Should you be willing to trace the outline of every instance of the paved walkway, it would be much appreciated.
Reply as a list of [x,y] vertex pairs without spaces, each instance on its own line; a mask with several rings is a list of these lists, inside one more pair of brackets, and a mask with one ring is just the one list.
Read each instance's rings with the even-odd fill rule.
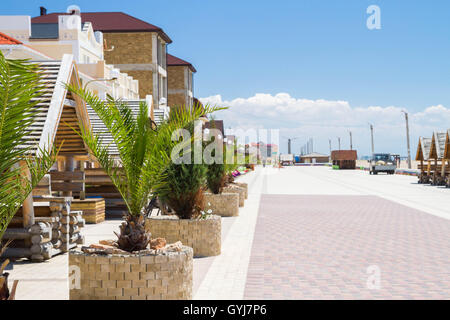
[[247,279],[244,299],[433,299],[450,299],[450,221],[424,213],[375,196],[310,195],[306,196],[288,195],[262,195]]
[[[68,254],[61,254],[41,263],[33,263],[27,260],[15,262],[12,270],[7,270],[10,274],[10,281],[19,280],[19,284],[17,288],[16,297],[17,300],[69,300],[68,271]],[[86,240],[86,244],[96,243],[100,240],[105,239],[114,239],[113,231],[118,232],[118,227],[122,221],[119,220],[114,220],[95,225],[87,225],[82,230]]]
[[[450,298],[449,228],[450,218],[450,189],[418,185],[416,177],[402,176],[371,175],[362,171],[335,171],[325,167],[289,167],[284,169],[257,168],[256,172],[240,177],[240,181],[250,182],[249,195],[244,208],[240,209],[239,217],[222,219],[222,255],[215,257],[194,259],[194,299],[293,298],[434,298]],[[62,255],[43,263],[16,263],[9,279],[20,279],[17,295],[17,299],[68,299],[67,268],[67,255]],[[110,221],[97,225],[89,225],[83,231],[89,243],[114,237],[112,231],[116,229],[121,221]],[[370,289],[366,286],[377,287],[377,271],[379,271],[380,289]]]
[[[222,238],[222,251],[220,256],[216,256],[194,295],[194,299],[211,300],[243,299],[248,267],[259,204],[262,181],[261,169],[246,176],[241,177],[239,181],[249,183],[249,194],[248,198],[245,202],[245,206],[239,209],[239,217],[236,218],[226,238]],[[222,218],[223,223],[231,218]]]
[[[10,283],[14,280],[19,280],[16,296],[17,300],[65,300],[69,299],[68,281],[68,254],[62,254],[42,263],[33,263],[26,260],[15,262],[12,270],[7,270],[10,274]],[[92,244],[104,239],[115,239],[114,231],[118,232],[118,228],[122,220],[108,220],[100,224],[92,225],[87,225],[82,230],[86,240],[86,245]],[[196,293],[199,289],[209,271],[212,264],[218,257],[194,258],[193,292]],[[246,225],[245,221],[237,217],[222,218],[222,236],[224,247],[230,231],[234,225]],[[240,277],[240,295],[243,296],[246,273]],[[239,181],[245,182],[252,179],[252,174],[240,177]],[[248,252],[247,257],[247,266],[251,244],[251,240],[246,246]],[[240,208],[242,213],[248,210],[251,205],[246,205],[246,208]],[[253,210],[255,223],[257,210]],[[232,234],[236,234],[235,226]],[[257,204],[259,201],[253,201]]]

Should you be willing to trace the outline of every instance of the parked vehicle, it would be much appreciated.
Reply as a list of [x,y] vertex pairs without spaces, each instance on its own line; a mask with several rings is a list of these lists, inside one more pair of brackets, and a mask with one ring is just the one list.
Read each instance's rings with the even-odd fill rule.
[[385,172],[388,174],[394,174],[397,167],[395,159],[393,155],[385,153],[377,153],[372,155],[372,157],[370,161],[370,174],[377,174],[380,172]]
[[294,155],[292,154],[281,154],[280,157],[280,161],[282,165],[293,165],[294,163]]

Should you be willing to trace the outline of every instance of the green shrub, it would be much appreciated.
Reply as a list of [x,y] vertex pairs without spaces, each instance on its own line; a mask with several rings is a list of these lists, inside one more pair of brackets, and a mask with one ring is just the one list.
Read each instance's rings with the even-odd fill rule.
[[[192,164],[182,163],[178,163],[171,162],[164,172],[165,182],[165,187],[157,187],[154,191],[161,201],[167,205],[181,219],[190,219],[198,217],[204,209],[203,190],[205,184],[207,168],[205,164],[197,164],[193,163],[192,144],[192,140],[190,146],[187,151],[190,155]],[[192,138],[194,131],[194,123],[192,122],[183,127],[190,132]]]
[[203,187],[205,183],[206,166],[203,164],[179,164],[171,163],[167,169],[166,168],[165,176],[167,187],[163,189],[157,189],[156,192],[162,201],[169,206],[180,219],[189,219],[196,218],[204,208],[203,197]]
[[226,166],[224,163],[220,164],[214,163],[210,165],[208,165],[207,176],[207,187],[215,194],[220,194],[225,185],[227,178]]

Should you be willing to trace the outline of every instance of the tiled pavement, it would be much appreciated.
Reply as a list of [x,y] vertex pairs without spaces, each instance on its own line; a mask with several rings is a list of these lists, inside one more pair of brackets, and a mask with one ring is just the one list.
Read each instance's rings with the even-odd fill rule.
[[[7,270],[10,274],[9,281],[19,280],[19,284],[17,288],[16,299],[21,300],[66,300],[69,298],[68,281],[68,258],[67,254],[62,254],[42,263],[32,263],[26,260],[24,261],[15,262],[12,270]],[[118,232],[118,230],[121,220],[108,220],[102,223],[94,225],[90,224],[83,228],[82,231],[86,239],[86,245],[96,243],[100,240],[105,239],[115,239],[114,231]],[[204,282],[204,278],[208,273],[212,264],[218,257],[194,258],[194,285],[193,292],[196,293]],[[235,224],[237,217],[228,217],[222,219],[222,238],[224,242],[230,232]],[[245,282],[245,276],[239,281],[242,293]],[[252,177],[250,175],[241,177],[240,181],[245,181]],[[250,250],[250,244],[246,247]]]
[[[262,195],[245,289],[244,299],[375,299],[450,299],[450,221],[374,196],[330,195]],[[380,288],[376,285],[376,271],[379,270]]]
[[215,257],[206,273],[194,295],[194,299],[201,300],[211,300],[242,299],[246,280],[251,248],[258,210],[262,181],[259,169],[255,174],[246,175],[240,178],[240,181],[249,183],[249,194],[248,198],[245,202],[245,207],[239,209],[239,216],[234,218],[223,218],[222,223],[230,219],[234,219],[233,224],[227,236],[222,238],[222,250],[221,255]]
[[[358,171],[333,171],[328,168],[306,167],[305,168],[261,169],[240,178],[244,182],[250,182],[249,197],[244,208],[240,208],[240,217],[223,219],[222,255],[194,260],[194,299],[286,298],[290,299],[301,298],[347,299],[354,298],[449,298],[450,279],[449,251],[450,189],[435,188],[416,184],[417,178],[402,176],[370,176]],[[68,299],[66,271],[67,267],[67,255],[61,255],[41,264],[16,263],[9,279],[20,279],[17,295],[17,299]],[[108,221],[99,225],[89,225],[83,230],[89,243],[113,237],[112,231],[118,227],[120,221]],[[367,290],[368,266],[376,266],[380,269],[381,290]],[[268,202],[269,197],[280,197]]]
[[[12,270],[7,270],[10,274],[10,281],[19,280],[16,295],[17,300],[66,300],[69,298],[68,281],[68,254],[63,254],[54,257],[47,261],[40,263],[32,263],[28,261],[23,261],[15,262]],[[113,231],[118,231],[120,220],[111,220],[100,224],[94,225],[87,225],[81,230],[86,238],[86,244],[96,243],[102,239],[114,239]]]

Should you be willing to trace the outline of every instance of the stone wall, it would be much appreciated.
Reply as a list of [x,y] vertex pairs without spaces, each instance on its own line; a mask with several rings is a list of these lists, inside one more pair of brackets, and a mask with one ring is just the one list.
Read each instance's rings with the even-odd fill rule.
[[186,106],[186,102],[187,92],[186,90],[186,94],[178,93],[168,93],[168,104],[171,108],[176,107],[184,107]]
[[187,89],[185,86],[185,70],[186,66],[167,66],[168,80],[168,90],[183,90]]
[[187,67],[183,66],[167,66],[168,80],[168,105],[171,107],[177,107],[186,106],[186,102],[188,93],[185,83],[185,72]]
[[236,185],[244,189],[245,191],[245,199],[249,198],[248,197],[248,185],[247,183],[237,182],[232,182]]
[[236,185],[231,184],[224,188],[223,192],[228,193],[235,193],[239,194],[239,207],[243,207],[244,206],[245,198],[245,189],[240,187]]
[[[106,63],[111,64],[152,64],[152,32],[111,33],[105,32],[103,34],[107,44],[107,49],[111,49],[112,45],[115,48],[111,51],[105,51],[104,55]],[[127,71],[121,70],[123,72]]]
[[127,70],[126,73],[131,76],[135,79],[139,80],[139,96],[142,100],[143,99],[148,95],[152,95],[153,93],[153,71],[149,70]]
[[168,216],[163,216],[150,217],[146,222],[146,230],[150,231],[152,235],[152,238],[164,237],[169,244],[180,240],[183,244],[193,248],[193,254],[198,257],[205,256],[213,256],[221,254],[221,217],[216,215],[211,215],[204,219],[178,219],[178,217],[172,215]]
[[[144,98],[148,95],[153,94],[153,81],[152,56],[153,32],[131,32],[129,33],[103,33],[109,50],[113,46],[115,48],[111,51],[105,51],[105,59],[106,63],[115,65],[115,66],[120,68],[121,72],[127,73],[130,76],[139,81],[139,94],[140,98]],[[127,67],[122,65],[129,65]]]
[[[193,248],[183,246],[181,252],[168,252],[164,254],[146,255],[131,254],[126,256],[122,255],[109,255],[105,256],[88,254],[78,251],[71,251],[69,255],[69,274],[70,300],[181,300],[192,299],[193,277]],[[80,278],[79,288],[75,288],[77,284],[76,278],[78,270]]]
[[225,193],[219,194],[205,193],[204,195],[205,207],[205,211],[212,210],[212,214],[218,215],[223,217],[238,216],[239,214],[239,194],[235,193]]

